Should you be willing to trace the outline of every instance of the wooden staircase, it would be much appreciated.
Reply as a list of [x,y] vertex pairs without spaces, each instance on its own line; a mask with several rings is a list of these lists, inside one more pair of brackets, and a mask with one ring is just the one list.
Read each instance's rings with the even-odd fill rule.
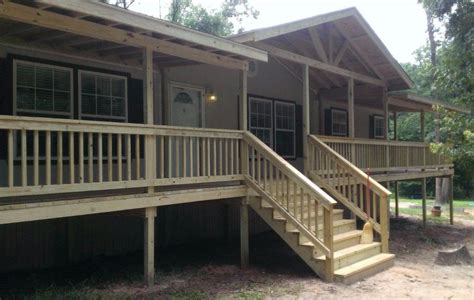
[[[386,218],[383,213],[386,208],[382,203],[390,193],[377,183],[373,185],[364,199],[370,199],[378,212],[377,216],[368,214],[358,205],[360,193],[351,193],[355,188],[352,184],[365,185],[367,177],[360,171],[357,176],[342,163],[335,165],[332,174],[325,179],[315,176],[318,186],[276,154],[269,148],[254,137],[248,133],[244,138],[248,147],[244,153],[249,156],[246,174],[246,183],[256,194],[249,197],[248,203],[252,208],[303,260],[313,271],[326,281],[335,281],[350,284],[377,273],[393,265],[395,255],[388,253],[388,234]],[[369,244],[360,244],[362,231],[358,229],[356,217],[370,221],[379,235],[377,240]],[[333,208],[337,203],[335,197],[345,210]],[[344,218],[344,211],[351,212],[352,218]],[[336,159],[339,163],[339,157],[330,157]]]

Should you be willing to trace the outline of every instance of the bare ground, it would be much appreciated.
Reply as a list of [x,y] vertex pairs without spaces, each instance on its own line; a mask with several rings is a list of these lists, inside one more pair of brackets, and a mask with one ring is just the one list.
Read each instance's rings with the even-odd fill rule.
[[240,270],[236,264],[239,258],[238,245],[220,245],[215,242],[184,246],[157,252],[158,266],[157,282],[152,288],[146,288],[141,281],[141,258],[139,254],[117,258],[104,258],[69,268],[29,273],[10,274],[6,277],[0,277],[0,288],[4,288],[3,292],[4,298],[16,297],[49,298],[85,298],[106,299],[110,298],[167,299],[243,298],[250,299],[272,298],[307,299],[320,298],[324,299],[357,298],[370,299],[393,298],[460,299],[474,299],[474,265],[438,266],[434,262],[438,250],[452,248],[465,243],[473,253],[474,247],[474,222],[465,222],[452,226],[431,224],[424,229],[418,219],[405,217],[391,220],[391,252],[397,254],[395,266],[384,272],[350,286],[324,283],[314,275],[298,257],[273,233],[257,236],[251,242],[251,267],[247,270]]

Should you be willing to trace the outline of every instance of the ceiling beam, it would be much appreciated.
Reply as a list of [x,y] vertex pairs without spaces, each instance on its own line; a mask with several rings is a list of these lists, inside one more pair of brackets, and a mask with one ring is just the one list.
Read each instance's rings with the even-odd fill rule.
[[313,68],[320,69],[331,73],[350,78],[363,82],[379,86],[386,86],[385,82],[381,80],[376,78],[344,69],[313,59],[282,49],[260,42],[255,43],[251,43],[258,47],[266,51],[270,54],[274,56],[282,58],[300,64],[305,64]]
[[158,39],[128,31],[102,25],[91,22],[73,18],[51,12],[33,8],[10,2],[0,3],[0,16],[8,19],[31,24],[48,28],[60,30],[84,36],[141,48],[151,48],[155,51],[197,61],[202,63],[215,65],[227,68],[248,70],[248,62],[219,55]]
[[345,53],[348,48],[349,44],[350,43],[346,40],[341,47],[338,52],[333,62],[334,65],[337,66],[338,66],[342,59]]
[[318,32],[316,28],[317,27],[309,27],[308,30],[310,36],[314,47],[317,53],[319,58],[324,62],[327,63],[328,61],[328,57],[324,48]]
[[[303,80],[301,75],[298,75],[296,70],[287,63],[289,62],[285,62],[280,59],[276,57],[272,58],[285,69],[295,78],[301,83],[303,83]],[[316,95],[318,94],[318,91],[310,86],[310,90]]]

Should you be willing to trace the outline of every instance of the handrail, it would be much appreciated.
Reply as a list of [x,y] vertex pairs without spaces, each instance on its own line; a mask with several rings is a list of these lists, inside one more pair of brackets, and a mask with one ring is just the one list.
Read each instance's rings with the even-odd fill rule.
[[[244,164],[248,163],[243,169],[249,185],[263,198],[282,214],[289,223],[294,225],[326,257],[325,264],[325,275],[328,280],[332,280],[334,269],[334,253],[333,240],[334,236],[333,221],[333,207],[337,202],[330,196],[294,167],[278,155],[271,149],[251,133],[245,131],[244,135],[245,149],[248,159],[242,160]],[[320,223],[319,208],[323,216],[322,238],[319,228]]]
[[386,195],[387,196],[391,195],[391,192],[382,185],[346,159],[330,147],[317,137],[313,135],[309,136],[310,143],[316,144],[321,147],[326,151],[336,158],[347,168],[351,170],[360,180],[364,181],[369,181],[372,188],[378,192]]
[[270,148],[259,139],[250,133],[246,132],[244,135],[244,139],[248,144],[262,152],[266,155],[268,160],[275,164],[286,176],[290,177],[298,183],[306,188],[308,193],[310,193],[315,197],[322,202],[321,204],[327,208],[338,203],[336,201],[297,169],[286,161],[282,157],[278,155]]
[[429,143],[424,142],[408,141],[402,141],[374,139],[360,138],[341,137],[337,136],[313,135],[319,139],[324,142],[345,143],[359,144],[370,145],[393,146],[403,146],[424,147],[429,146]]
[[374,230],[380,234],[382,243],[382,250],[388,253],[388,224],[389,220],[388,213],[388,200],[391,192],[351,163],[341,155],[327,145],[317,137],[309,135],[308,140],[310,159],[309,165],[310,169],[310,174],[317,183],[324,187],[345,206],[353,212],[358,217],[372,223]]

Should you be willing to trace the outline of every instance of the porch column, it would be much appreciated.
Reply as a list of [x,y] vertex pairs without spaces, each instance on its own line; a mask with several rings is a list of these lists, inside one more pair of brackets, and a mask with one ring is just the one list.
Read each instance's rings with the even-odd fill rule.
[[[383,99],[384,121],[384,133],[387,144],[385,148],[385,160],[386,168],[390,168],[390,147],[388,143],[389,139],[389,100],[387,94],[387,89],[385,86],[383,89]],[[390,183],[388,180],[387,185],[387,189],[390,189]],[[388,214],[390,217],[390,205],[388,205]]]
[[[154,264],[154,243],[155,227],[156,207],[145,208],[144,235],[144,277],[146,284],[150,286],[154,284],[155,271]],[[143,53],[144,81],[145,109],[145,123],[150,125],[154,124],[154,91],[153,68],[153,50],[150,48],[144,48]],[[152,180],[156,178],[156,141],[154,136],[150,135],[145,137],[145,178],[148,180]],[[149,186],[147,190],[150,193],[154,193],[154,186]]]
[[[348,132],[349,138],[355,139],[355,128],[354,107],[354,80],[351,76],[348,81]],[[351,142],[351,161],[354,165],[355,163],[355,146],[354,142]]]
[[[241,262],[241,268],[247,268],[249,264],[249,231],[248,208],[248,197],[243,197],[240,202],[240,240]],[[240,124],[240,130],[247,131],[248,129],[248,120],[247,113],[248,115],[247,84],[247,70],[241,70],[239,74],[239,79],[240,117],[241,115]],[[241,166],[242,174],[248,174],[248,147],[243,143],[241,143],[241,156],[242,154]]]
[[156,207],[150,207],[145,209],[144,230],[144,272],[145,282],[148,286],[152,286],[154,284],[155,276],[155,268],[154,266],[155,262],[154,258],[155,244],[155,227]]
[[310,170],[309,161],[309,151],[308,138],[310,134],[310,109],[309,104],[310,106],[309,85],[309,66],[304,64],[302,69],[303,95],[303,145],[304,167],[304,174],[309,175]]

